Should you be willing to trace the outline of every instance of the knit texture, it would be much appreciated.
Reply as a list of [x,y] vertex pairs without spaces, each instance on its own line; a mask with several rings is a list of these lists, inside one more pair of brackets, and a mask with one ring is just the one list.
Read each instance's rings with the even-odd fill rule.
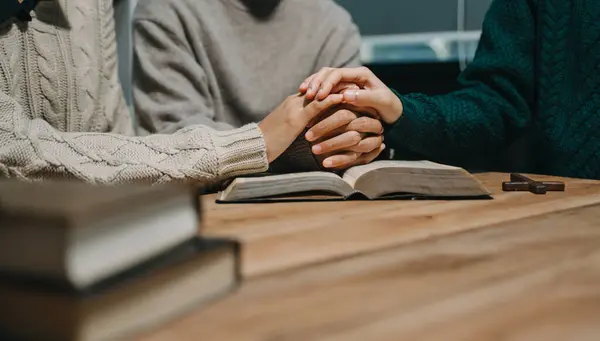
[[112,0],[87,0],[75,1],[60,0],[39,3],[30,23],[10,21],[0,27],[0,175],[28,180],[55,178],[74,178],[92,183],[113,184],[131,182],[155,184],[174,181],[207,184],[232,176],[265,171],[268,166],[263,136],[255,124],[249,124],[235,130],[219,131],[203,126],[192,126],[169,135],[158,135],[135,137],[129,114],[118,82],[115,33],[113,18]]
[[403,116],[387,133],[387,140],[391,147],[405,150],[436,161],[467,166],[473,159],[483,158],[488,161],[513,144],[526,139],[528,159],[514,170],[564,176],[600,179],[600,43],[600,3],[593,0],[494,0],[484,22],[481,40],[474,60],[460,76],[461,90],[445,95],[433,97],[415,94],[400,97],[404,106]]
[[[235,0],[144,0],[138,4],[134,18],[134,79],[133,96],[140,127],[149,132],[172,132],[192,124],[203,124],[220,130],[237,128],[242,125],[261,121],[290,95],[295,94],[304,79],[324,67],[360,66],[360,37],[358,29],[347,12],[332,0],[263,0],[257,1]],[[279,172],[322,169],[311,152],[309,143],[302,137],[274,163],[272,169]]]

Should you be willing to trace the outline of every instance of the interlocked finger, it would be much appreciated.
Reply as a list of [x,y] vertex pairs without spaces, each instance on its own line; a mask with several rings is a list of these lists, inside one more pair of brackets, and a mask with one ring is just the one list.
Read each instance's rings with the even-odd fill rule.
[[308,141],[315,141],[321,138],[328,136],[332,136],[334,131],[335,132],[339,131],[339,128],[346,126],[358,118],[357,114],[349,110],[342,109],[335,112],[327,117],[316,123],[309,129],[305,136]]
[[350,151],[361,153],[369,153],[379,148],[383,143],[383,138],[380,134],[379,136],[372,136],[364,138],[356,145],[347,149]]
[[334,137],[325,141],[319,143],[313,146],[312,150],[314,154],[319,155],[337,152],[338,151],[346,150],[349,148],[357,145],[361,142],[362,138],[361,134],[355,131],[348,131]]

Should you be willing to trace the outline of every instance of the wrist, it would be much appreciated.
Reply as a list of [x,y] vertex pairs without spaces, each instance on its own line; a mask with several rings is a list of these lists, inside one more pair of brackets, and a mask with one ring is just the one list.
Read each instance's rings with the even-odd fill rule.
[[[251,173],[256,173],[265,171],[268,167],[265,150],[266,151],[264,138],[260,129],[257,129],[257,124],[249,124],[236,129],[220,131],[209,129],[212,144],[214,148],[217,158],[218,175],[223,178],[228,178]],[[192,134],[190,137],[190,141],[202,141],[202,136],[206,136],[206,129],[191,130]]]
[[263,137],[265,145],[267,159],[270,164],[273,160],[274,162],[275,157],[273,157],[274,152],[273,152],[271,147],[269,146],[272,146],[272,142],[270,141],[270,137],[268,133],[267,134],[268,129],[265,129],[264,119],[263,121],[259,122],[257,125]]
[[403,111],[403,104],[400,96],[395,90],[390,88],[391,96],[389,108],[390,108],[386,115],[382,118],[385,123],[389,125],[393,124],[401,118]]

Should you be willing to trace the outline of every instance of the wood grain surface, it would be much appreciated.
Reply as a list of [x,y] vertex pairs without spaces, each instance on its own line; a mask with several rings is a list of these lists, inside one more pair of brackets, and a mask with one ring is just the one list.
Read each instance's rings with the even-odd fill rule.
[[[144,341],[199,340],[257,341],[360,340],[441,340],[445,341],[506,340],[548,341],[569,340],[598,340],[600,331],[600,204],[566,208],[553,200],[555,196],[539,197],[534,201],[519,194],[509,199],[503,194],[498,202],[504,209],[505,221],[475,229],[456,229],[454,234],[432,233],[426,238],[398,247],[328,263],[281,272],[250,280],[237,292],[182,319],[139,338]],[[521,207],[505,204],[510,201],[520,201],[538,213],[515,219],[513,211],[520,212]],[[582,196],[570,196],[572,202],[594,201],[586,190],[571,188],[571,192],[580,192]],[[489,216],[482,221],[493,220],[487,210],[480,210],[479,214]],[[471,219],[476,219],[477,215],[458,208]],[[445,222],[461,223],[459,218],[444,218]],[[556,211],[548,213],[547,205],[557,207]],[[420,203],[416,203],[415,210],[425,210]],[[500,210],[491,207],[487,208],[502,216]],[[447,224],[434,224],[434,229]],[[408,211],[399,216],[408,217]],[[431,228],[424,225],[413,228]]]
[[458,201],[374,201],[282,203],[274,204],[216,204],[213,196],[203,197],[204,213],[202,233],[209,236],[224,236],[239,239],[242,243],[242,271],[246,279],[275,272],[339,259],[464,231],[483,228],[501,222],[508,222],[589,205],[600,203],[600,181],[569,179],[531,175],[536,180],[554,181],[561,180],[567,183],[567,192],[550,192],[545,195],[537,195],[527,192],[501,192],[501,183],[509,179],[508,174],[494,173],[486,173],[476,175],[493,193],[494,200]]

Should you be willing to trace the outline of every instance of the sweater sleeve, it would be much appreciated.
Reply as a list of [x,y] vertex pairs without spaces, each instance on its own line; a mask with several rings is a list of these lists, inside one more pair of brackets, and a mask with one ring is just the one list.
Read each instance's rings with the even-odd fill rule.
[[168,22],[179,22],[175,19],[155,21],[146,19],[135,19],[134,24],[134,55],[133,68],[134,72],[133,97],[137,119],[140,128],[147,132],[171,133],[191,125],[203,125],[219,130],[234,129],[229,123],[215,121],[215,112],[214,103],[205,71],[195,58],[191,46],[180,37],[186,37],[183,26],[170,27]]
[[169,182],[182,182],[206,185],[234,176],[265,171],[268,166],[263,136],[256,125],[248,125],[236,130],[218,131],[202,126],[194,126],[183,129],[171,135],[154,135],[143,137],[132,137],[108,133],[75,133],[59,132],[42,119],[27,119],[18,103],[0,91],[0,175],[28,180],[36,180],[54,178],[71,178],[98,184],[141,183],[153,184]]
[[439,162],[456,163],[466,162],[470,157],[492,155],[519,137],[531,122],[532,116],[531,108],[534,100],[534,28],[533,7],[531,0],[523,1],[498,0],[493,2],[484,22],[482,34],[476,55],[473,61],[459,77],[461,89],[450,94],[432,97],[418,94],[400,96],[404,109],[402,117],[387,130],[386,139],[390,147],[408,151]]

